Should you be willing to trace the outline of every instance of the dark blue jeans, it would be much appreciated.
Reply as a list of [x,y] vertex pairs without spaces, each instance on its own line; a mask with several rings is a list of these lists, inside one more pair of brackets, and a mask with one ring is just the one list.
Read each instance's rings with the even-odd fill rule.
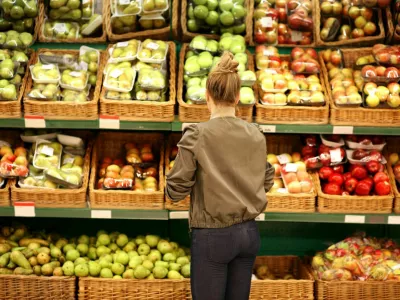
[[253,220],[226,228],[216,229],[192,229],[191,262],[191,287],[193,300],[248,300],[249,298],[253,265],[260,246],[260,236],[256,221]]

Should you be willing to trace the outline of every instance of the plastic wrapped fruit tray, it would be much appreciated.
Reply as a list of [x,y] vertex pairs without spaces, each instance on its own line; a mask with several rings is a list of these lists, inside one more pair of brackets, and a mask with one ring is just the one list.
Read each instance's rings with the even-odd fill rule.
[[[209,112],[206,104],[186,104],[184,100],[184,72],[185,56],[187,51],[189,51],[189,44],[184,43],[186,44],[182,44],[180,55],[178,78],[178,84],[177,97],[179,105],[179,120],[182,122],[201,122],[208,121],[210,117],[210,113]],[[253,118],[253,105],[241,105],[237,105],[236,115],[240,118],[249,122],[252,122]],[[254,71],[254,62],[252,54],[247,50],[246,51],[248,58],[248,68],[250,71]],[[254,93],[256,104],[258,101],[258,97],[257,93]],[[254,90],[256,85],[254,85],[252,90]]]
[[[120,209],[164,209],[164,138],[162,134],[154,133],[141,134],[137,133],[108,132],[103,132],[98,135],[93,151],[91,167],[91,174],[89,186],[89,195],[91,208]],[[105,190],[96,188],[98,162],[105,157],[111,157],[126,156],[121,152],[126,142],[143,143],[152,144],[153,150],[157,149],[158,153],[154,153],[156,157],[160,157],[158,165],[159,169],[158,187],[157,191],[151,192],[146,192],[126,190]]]
[[[392,165],[391,165],[389,161],[387,165],[390,182],[394,196],[394,212],[398,214],[400,214],[400,193],[399,188],[400,184],[396,181]],[[387,140],[387,155],[390,155],[390,153],[400,153],[400,138],[396,137],[388,137]]]
[[[350,107],[346,108],[337,106],[334,102],[331,88],[326,85],[327,94],[330,105],[330,123],[333,125],[348,125],[353,126],[357,123],[357,126],[371,126],[372,124],[376,127],[385,127],[398,126],[400,123],[400,111],[395,109],[376,108],[372,109],[361,107]],[[359,57],[370,55],[372,54],[372,48],[348,48],[346,49],[341,49],[345,69],[346,68],[352,68]],[[322,57],[322,53],[319,54],[322,72],[325,84],[329,83],[328,76],[328,71],[325,63]]]

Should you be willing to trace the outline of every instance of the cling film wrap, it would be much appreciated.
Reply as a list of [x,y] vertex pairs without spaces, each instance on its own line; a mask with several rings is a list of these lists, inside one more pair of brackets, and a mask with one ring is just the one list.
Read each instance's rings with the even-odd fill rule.
[[311,32],[313,31],[314,25],[312,16],[313,12],[313,6],[312,1],[308,0],[292,0],[287,3],[288,13],[288,24],[289,28],[294,29],[292,30]]
[[33,166],[38,169],[44,170],[53,167],[59,168],[61,164],[61,160],[63,147],[60,143],[43,140],[36,140],[36,146],[35,151],[33,159]]
[[266,6],[264,3],[260,3],[255,9],[254,18],[254,41],[258,44],[276,45],[278,42],[277,35],[278,37],[278,13],[277,9]]
[[166,42],[157,40],[146,39],[141,43],[140,48],[138,55],[138,59],[143,62],[148,63],[153,63],[162,64],[166,59],[168,51],[168,45]]
[[118,34],[123,34],[133,32],[137,31],[136,30],[137,16],[120,16],[113,15],[111,18],[112,29],[113,33]]
[[33,43],[33,37],[31,33],[26,32],[18,33],[19,32],[12,30],[10,30],[6,32],[0,32],[0,48],[5,49],[26,49],[30,47]]
[[48,84],[46,83],[58,84],[60,79],[61,79],[61,75],[57,64],[48,64],[36,63],[35,65],[31,65],[30,67],[30,71],[32,78],[32,80],[36,83],[43,83]]
[[105,75],[104,85],[108,90],[120,92],[128,92],[132,91],[134,84],[136,76],[136,70],[131,66],[130,62],[122,62],[110,68],[108,68],[106,76]]
[[80,28],[79,24],[75,22],[59,21],[53,21],[46,19],[43,26],[42,25],[43,35],[46,37],[50,39],[57,40],[64,40],[77,39],[79,35],[80,29]]
[[139,18],[139,23],[142,29],[145,30],[150,30],[163,28],[167,26],[168,26],[167,21],[162,15],[144,15]]
[[2,0],[0,4],[2,14],[5,20],[9,20],[14,22],[26,18],[34,18],[38,16],[38,4],[36,0]]
[[132,16],[140,14],[142,10],[142,1],[140,0],[111,0],[111,13],[112,15],[123,16]]
[[199,54],[203,51],[207,51],[214,55],[218,54],[218,51],[219,45],[217,41],[209,39],[201,35],[197,35],[199,36],[194,37],[191,42],[190,41],[189,48],[195,53]]
[[396,109],[400,109],[400,95],[399,93],[400,89],[400,85],[396,82],[392,82],[388,84],[371,82],[369,82],[364,85],[362,94],[363,96],[363,106],[367,108],[377,108]]
[[58,84],[44,84],[34,83],[33,87],[29,93],[28,92],[28,97],[33,99],[40,100],[44,100],[55,101],[59,100],[60,94],[61,93],[60,88]]
[[68,70],[64,70],[61,76],[60,84],[62,88],[67,89],[69,89],[79,91],[84,91],[86,88],[88,84],[89,74],[88,76],[88,71],[83,70],[75,71]]
[[20,84],[16,84],[6,81],[5,80],[3,85],[2,83],[3,81],[0,81],[0,101],[14,101],[18,99],[18,95],[20,87]]
[[10,80],[14,78],[17,73],[20,63],[11,59],[6,59],[1,61],[0,62],[0,80],[3,79]]
[[109,62],[114,63],[116,63],[126,61],[131,61],[136,60],[139,49],[141,42],[138,40],[130,40],[128,41],[120,42],[114,45],[109,50],[109,56],[110,54]]
[[165,73],[159,70],[149,69],[143,69],[139,72],[138,77],[138,85],[141,89],[151,91],[160,91],[166,88],[167,84],[167,80],[166,75]]
[[153,0],[142,0],[142,10],[144,14],[151,14],[158,13],[162,13],[168,10],[169,8],[169,0],[161,0],[157,1]]

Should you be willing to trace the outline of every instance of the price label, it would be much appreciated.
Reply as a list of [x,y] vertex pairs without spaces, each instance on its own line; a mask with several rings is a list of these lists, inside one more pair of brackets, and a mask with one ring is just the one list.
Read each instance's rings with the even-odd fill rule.
[[129,0],[119,0],[119,4],[122,5],[129,5],[131,1]]
[[281,165],[289,163],[288,157],[285,155],[278,155],[277,158],[280,164],[283,164]]
[[276,126],[274,125],[260,125],[260,127],[264,133],[275,133],[276,131]]
[[156,50],[160,47],[159,46],[157,43],[149,42],[151,43],[147,44],[146,48],[148,48],[152,50]]
[[88,70],[88,63],[87,63],[83,61],[81,61],[79,65],[80,67],[80,69],[84,70]]
[[388,224],[394,224],[399,225],[400,223],[400,216],[389,216],[388,219]]
[[120,121],[118,116],[106,116],[102,115],[99,119],[99,128],[106,129],[120,129]]
[[42,64],[42,69],[45,70],[50,70],[55,68],[53,64],[44,64],[43,66]]
[[92,0],[82,0],[82,4],[85,5],[85,4],[90,2]]
[[116,46],[117,48],[126,47],[128,46],[128,42],[120,42],[116,44]]
[[112,214],[111,210],[91,210],[91,218],[102,219],[110,219],[112,218]]
[[302,32],[298,31],[294,31],[294,29],[291,33],[291,38],[293,42],[297,42],[302,40],[303,38]]
[[333,126],[333,134],[353,134],[353,126]]
[[56,31],[58,33],[65,33],[67,31],[66,24],[64,23],[58,23],[54,25],[54,31]]
[[64,157],[63,164],[63,165],[68,164],[73,164],[75,159],[76,158],[70,157],[66,157],[65,159]]
[[330,151],[331,161],[332,163],[336,163],[341,162],[343,158],[342,159],[340,148],[337,149],[331,150]]
[[358,223],[362,224],[365,223],[365,216],[361,215],[345,215],[345,219],[344,222],[347,223]]
[[35,217],[35,209],[34,202],[15,202],[14,205],[14,213],[15,217]]
[[46,128],[46,125],[44,117],[38,116],[25,116],[24,119],[26,128]]
[[53,156],[54,152],[54,149],[46,145],[44,145],[41,150],[40,153],[43,154],[44,154],[48,156]]
[[400,264],[398,264],[392,267],[391,268],[392,270],[396,270],[400,269]]
[[286,188],[280,188],[276,191],[279,193],[287,194],[288,192]]
[[263,213],[261,214],[254,219],[257,221],[265,221],[265,214]]
[[114,69],[111,73],[110,71],[110,76],[113,78],[117,78],[123,74],[123,71],[120,69]]
[[297,172],[298,166],[297,168],[297,164],[291,163],[287,163],[285,167],[286,172]]
[[188,219],[189,217],[189,212],[187,211],[177,211],[175,212],[170,212],[170,219]]
[[273,24],[272,18],[270,17],[264,17],[260,19],[260,20],[262,27],[269,28],[271,28]]
[[70,76],[75,77],[80,77],[81,76],[81,72],[76,71],[72,71],[71,73],[70,71]]

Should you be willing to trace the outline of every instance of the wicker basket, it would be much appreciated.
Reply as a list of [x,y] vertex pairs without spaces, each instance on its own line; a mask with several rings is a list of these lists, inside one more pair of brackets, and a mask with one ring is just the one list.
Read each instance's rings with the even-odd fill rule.
[[349,47],[356,46],[354,47],[372,46],[375,44],[383,43],[385,39],[385,32],[383,24],[382,13],[381,9],[377,10],[377,29],[379,30],[379,34],[374,36],[368,36],[359,38],[340,41],[336,41],[328,42],[322,41],[320,34],[321,28],[321,24],[320,1],[314,1],[315,5],[314,11],[316,16],[314,25],[315,31],[316,42],[318,46],[335,47],[341,47],[345,46]]
[[[169,24],[164,28],[148,30],[118,34],[113,33],[111,23],[111,0],[103,0],[103,6],[105,29],[109,40],[113,42],[124,40],[135,39],[143,40],[149,38],[159,40],[168,40],[169,38],[171,29]],[[172,19],[172,29],[177,25],[176,20]],[[170,0],[175,2],[180,0]]]
[[[33,81],[30,75],[28,77],[24,99],[24,109],[25,115],[31,115],[42,116],[47,119],[62,120],[94,120],[98,119],[98,102],[102,84],[103,70],[105,63],[105,56],[104,52],[99,52],[101,53],[97,76],[96,86],[91,89],[89,96],[90,101],[80,103],[60,101],[43,101],[32,99],[28,95],[33,86]],[[66,50],[40,49],[36,54],[34,62],[37,62],[39,58],[39,54],[49,51],[58,54],[66,54],[79,55],[79,50]]]
[[122,100],[124,101],[109,100],[105,98],[106,94],[106,88],[103,87],[100,98],[100,114],[107,116],[119,116],[120,120],[131,121],[142,121],[165,122],[172,122],[174,119],[174,110],[176,94],[176,55],[175,44],[172,42],[168,42],[169,48],[169,100],[165,102],[147,101],[142,101]]
[[[72,39],[55,39],[46,37],[43,32],[43,27],[45,23],[47,13],[46,8],[45,1],[39,1],[39,18],[40,26],[37,31],[38,31],[39,41],[45,43],[78,43],[82,44],[95,43],[103,43],[107,41],[106,30],[105,21],[103,17],[103,19],[101,36],[95,37],[84,37]],[[103,2],[102,12],[102,16],[106,16],[106,6]]]
[[[169,168],[171,152],[172,151],[172,147],[177,145],[182,136],[182,134],[177,133],[172,133],[174,134],[170,134],[167,142],[165,154],[165,174],[168,174],[170,168]],[[165,209],[171,210],[188,211],[190,207],[190,196],[187,196],[184,200],[178,201],[171,201],[166,194],[165,199]]]
[[385,281],[381,282],[365,281],[330,281],[330,282],[318,280],[316,282],[316,300],[335,300],[339,299],[354,300],[368,300],[372,299],[387,300],[391,300],[398,299],[398,295],[400,294],[400,281]]
[[[189,44],[182,44],[180,55],[178,78],[178,88],[177,95],[179,106],[179,120],[182,122],[204,122],[210,120],[210,113],[208,109],[206,104],[186,104],[184,100],[184,71],[185,55],[189,48]],[[248,122],[252,122],[253,118],[253,105],[240,105],[240,104],[236,106],[236,116]],[[248,51],[246,51],[248,58],[248,69],[254,72],[254,62],[252,54]],[[255,101],[258,102],[258,94],[254,92],[255,96]],[[253,88],[254,90],[255,84]]]
[[14,101],[0,101],[0,119],[9,118],[20,118],[22,115],[22,100],[27,82],[29,77],[30,77],[29,72],[29,66],[35,61],[36,55],[34,51],[30,51],[30,58],[28,63],[26,67],[25,73],[21,83],[17,99]]
[[[400,186],[397,182],[395,178],[392,165],[389,163],[387,163],[387,167],[391,186],[394,194],[394,212],[400,214],[400,195],[399,186]],[[386,140],[387,144],[386,153],[387,159],[389,162],[389,155],[392,153],[400,153],[400,138],[398,137],[387,137]]]
[[9,179],[4,185],[1,189],[0,187],[0,207],[3,207],[10,206],[10,193],[11,183],[14,181],[11,179]]
[[177,0],[172,0],[172,9],[171,24],[172,36],[174,40],[179,41],[181,40],[182,34],[182,29],[180,25],[180,19],[179,15],[180,11],[180,7],[181,1]]
[[[102,132],[97,138],[94,148],[92,157],[91,174],[89,188],[90,203],[92,208],[125,209],[147,209],[158,210],[164,208],[164,139],[162,134],[156,133],[147,133],[143,134],[137,133],[109,132]],[[144,192],[121,190],[108,190],[96,189],[97,177],[97,172],[98,162],[103,158],[107,156],[113,158],[126,156],[123,152],[125,142],[144,143],[149,143],[153,145],[153,151],[157,149],[158,153],[153,153],[160,158],[159,165],[159,190],[155,192]]]
[[[182,38],[182,42],[190,42],[192,39],[200,34],[204,36],[209,39],[219,40],[220,36],[216,34],[209,34],[197,33],[189,32],[187,26],[187,12],[188,4],[189,0],[181,0],[181,16]],[[244,37],[247,44],[251,41],[253,32],[253,22],[254,4],[254,0],[245,0],[245,2],[247,13],[245,21],[246,25],[246,33]]]
[[[327,92],[325,88],[323,75],[320,72],[319,76],[325,98],[326,104],[323,106],[292,106],[288,105],[280,106],[270,106],[261,104],[257,100],[256,107],[256,122],[260,124],[308,124],[315,125],[328,124],[329,118],[329,104]],[[281,58],[289,59],[289,55],[281,55]],[[258,84],[254,93],[258,94],[259,90]]]
[[[396,109],[387,109],[375,108],[373,109],[361,107],[356,108],[352,107],[346,108],[337,106],[333,99],[332,90],[329,84],[328,71],[321,53],[319,55],[321,67],[325,82],[331,109],[330,122],[333,125],[349,125],[366,126],[383,127],[400,126],[400,110]],[[358,57],[372,54],[372,48],[348,48],[346,49],[342,49],[341,48],[345,67],[352,68]]]
[[304,266],[299,258],[295,256],[262,256],[256,258],[254,269],[262,265],[267,265],[270,271],[276,276],[283,277],[288,274],[292,274],[296,280],[260,280],[252,281],[251,287],[250,300],[278,300],[290,300],[294,299],[309,300],[314,300],[314,280],[308,269]]
[[[280,212],[303,213],[311,213],[315,212],[315,207],[316,191],[314,187],[313,193],[285,194],[274,192],[270,192],[266,193],[268,202],[266,212]],[[278,155],[284,153],[291,153],[301,148],[300,136],[276,135],[272,134],[270,135],[266,135],[267,149],[267,153],[272,153]]]
[[165,279],[161,280],[143,280],[127,279],[117,280],[101,278],[79,278],[78,300],[101,300],[105,299],[110,300],[160,300],[186,300],[190,283],[189,279],[179,280],[169,280]]
[[[87,138],[88,142],[84,159],[82,187],[75,189],[51,189],[29,188],[20,188],[15,180],[11,186],[11,196],[12,204],[22,201],[23,202],[27,201],[35,203],[35,207],[46,208],[85,208],[87,201],[87,191],[89,179],[91,153],[92,147],[92,141]],[[81,137],[85,137],[85,133],[80,133],[77,131],[74,135]],[[91,135],[86,135],[87,137]]]
[[386,33],[386,43],[389,44],[393,41],[394,36],[395,32],[394,21],[394,17],[391,12],[391,7],[389,6],[385,8],[385,12],[384,21]]
[[352,196],[330,195],[323,193],[318,173],[311,174],[314,182],[314,186],[317,190],[318,196],[318,211],[321,213],[356,213],[379,214],[384,214],[392,212],[393,204],[393,197],[394,199],[393,190],[388,196]]
[[61,277],[51,276],[53,277],[37,276],[11,275],[0,275],[0,299],[15,300],[19,300],[23,299],[30,300],[74,300],[76,292],[76,277]]

